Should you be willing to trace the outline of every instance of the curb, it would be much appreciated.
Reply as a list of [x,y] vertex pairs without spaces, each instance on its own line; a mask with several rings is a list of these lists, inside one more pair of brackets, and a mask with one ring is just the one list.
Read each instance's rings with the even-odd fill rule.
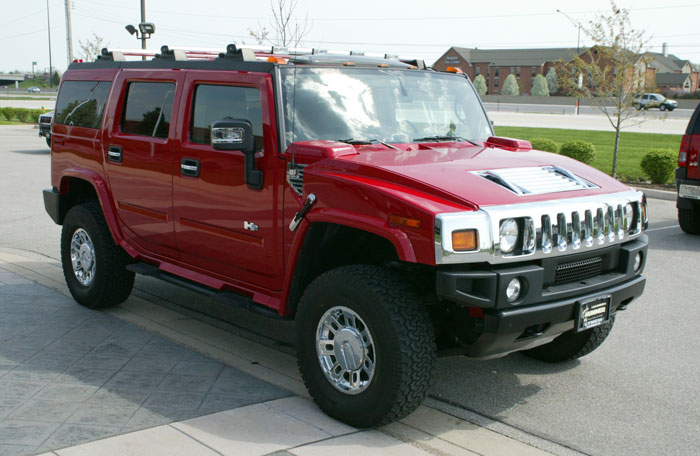
[[642,192],[649,198],[664,200],[671,201],[676,201],[677,197],[676,192],[666,191],[654,189],[632,187]]

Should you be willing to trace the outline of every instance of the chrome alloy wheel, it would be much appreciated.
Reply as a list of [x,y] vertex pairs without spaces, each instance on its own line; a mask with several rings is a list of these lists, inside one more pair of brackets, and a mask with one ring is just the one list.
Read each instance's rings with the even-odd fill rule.
[[328,381],[341,392],[352,395],[362,393],[370,384],[375,373],[376,354],[372,337],[366,324],[353,310],[342,306],[336,306],[325,312],[317,327],[317,354],[321,368]]
[[74,274],[79,283],[84,286],[89,286],[92,282],[94,278],[96,267],[95,251],[92,240],[86,231],[79,227],[74,233],[71,239],[71,245],[70,249],[71,261]]

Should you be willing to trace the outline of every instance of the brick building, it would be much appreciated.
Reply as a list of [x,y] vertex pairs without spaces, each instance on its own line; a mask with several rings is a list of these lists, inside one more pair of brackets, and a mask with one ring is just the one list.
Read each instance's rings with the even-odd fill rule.
[[[537,74],[545,75],[558,61],[570,62],[578,50],[572,48],[516,49],[479,49],[452,47],[432,65],[436,70],[443,71],[449,67],[458,67],[473,80],[479,73],[484,76],[489,94],[500,94],[505,78],[510,74],[514,74],[519,84],[521,94],[530,94],[533,81]],[[694,92],[698,90],[700,81],[698,69],[689,62],[672,55],[648,52],[639,56],[636,70],[644,75],[645,84],[649,87],[654,86],[674,92]],[[580,54],[586,53],[585,49],[581,47]]]
[[473,80],[477,75],[482,74],[485,79],[489,94],[499,94],[505,79],[509,74],[514,74],[519,84],[521,94],[529,94],[535,77],[538,73],[544,76],[557,61],[570,61],[576,53],[576,49],[564,48],[529,49],[492,49],[488,50],[452,47],[435,62],[433,66],[436,70],[443,71],[448,67],[458,67]]

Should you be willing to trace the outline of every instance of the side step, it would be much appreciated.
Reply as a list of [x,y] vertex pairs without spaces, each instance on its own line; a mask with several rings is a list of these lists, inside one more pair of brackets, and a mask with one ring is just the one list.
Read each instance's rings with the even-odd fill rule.
[[127,270],[142,275],[154,277],[189,290],[202,294],[224,303],[243,309],[263,315],[270,318],[283,319],[290,319],[290,317],[281,316],[278,312],[272,309],[256,303],[250,298],[228,291],[220,291],[175,275],[162,271],[158,267],[141,262],[127,265]]

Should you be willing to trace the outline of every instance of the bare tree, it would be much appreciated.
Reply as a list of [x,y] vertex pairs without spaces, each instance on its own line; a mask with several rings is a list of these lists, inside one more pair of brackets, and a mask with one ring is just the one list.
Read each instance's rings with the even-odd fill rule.
[[96,59],[100,54],[102,48],[107,46],[107,44],[103,44],[104,40],[105,39],[94,32],[92,34],[92,38],[86,39],[83,43],[83,40],[79,40],[79,44],[82,54],[82,58],[86,61],[92,61]]
[[[611,0],[611,13],[601,14],[582,29],[595,44],[591,47],[586,49],[567,63],[560,62],[557,71],[561,88],[573,95],[587,99],[605,115],[616,132],[612,168],[612,177],[616,176],[621,129],[639,114],[634,106],[634,95],[646,87],[646,79],[647,61],[643,51],[647,41],[643,31],[636,30],[631,27],[628,9],[620,8]],[[641,123],[644,119],[638,119],[635,124]]]
[[264,26],[259,24],[257,30],[248,29],[250,37],[253,37],[258,44],[264,44],[265,42],[282,47],[297,47],[302,41],[306,34],[310,31],[311,25],[307,13],[303,19],[296,18],[295,11],[298,5],[298,0],[271,0],[270,5],[273,17],[273,21],[270,25],[271,31]]

